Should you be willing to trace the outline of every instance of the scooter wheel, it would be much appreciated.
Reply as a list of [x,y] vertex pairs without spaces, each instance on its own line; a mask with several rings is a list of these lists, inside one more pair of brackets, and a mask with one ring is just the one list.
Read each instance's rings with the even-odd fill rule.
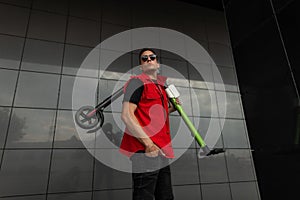
[[94,110],[94,107],[90,106],[83,106],[76,112],[75,116],[75,120],[78,126],[84,129],[89,129],[93,128],[99,123],[99,119],[97,115],[96,114],[90,117],[87,116],[87,114]]

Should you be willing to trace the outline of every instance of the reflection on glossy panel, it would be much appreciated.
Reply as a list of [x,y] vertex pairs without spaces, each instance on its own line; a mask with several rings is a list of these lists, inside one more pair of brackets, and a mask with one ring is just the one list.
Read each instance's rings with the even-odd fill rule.
[[[236,82],[235,72],[235,68],[225,67],[218,66],[217,68],[213,68],[213,72],[214,76],[215,86],[216,90],[224,90],[224,86],[226,91],[231,91],[236,92],[238,91],[237,80]],[[219,72],[215,71],[218,70]]]
[[61,81],[60,89],[59,102],[59,108],[62,109],[72,109],[72,99],[73,89],[74,85],[75,77],[71,76],[64,76],[63,74]]
[[92,195],[92,193],[90,192],[85,192],[81,193],[74,193],[58,194],[48,194],[47,199],[48,200],[90,200]]
[[[107,66],[106,67],[102,61],[102,59],[106,59],[111,58],[119,54],[119,53],[113,51],[101,49],[101,57],[100,61],[101,67],[101,78],[119,80],[128,80],[131,75],[131,66],[132,68],[131,59],[131,55],[130,53],[126,53],[115,59],[112,63]],[[105,71],[104,69],[105,67]]]
[[210,54],[212,58],[213,59],[215,64],[218,65],[224,66],[233,67],[232,53],[230,47],[226,45],[223,45],[215,43],[210,43]]
[[0,148],[3,148],[4,146],[6,136],[7,132],[9,117],[10,117],[10,113],[11,109],[9,108],[0,107],[0,128],[1,126],[0,135]]
[[38,11],[33,10],[30,17],[30,21],[29,25],[28,36],[31,38],[42,39],[60,42],[64,42],[65,37],[66,25],[67,17],[63,15],[58,15],[51,13],[44,12]]
[[26,41],[23,58],[22,62],[21,69],[28,70],[47,72],[60,73],[61,69],[63,52],[63,44],[61,44],[53,42],[48,42],[30,39],[27,39]]
[[215,42],[228,45],[230,44],[229,34],[228,33],[226,21],[225,17],[223,12],[213,11],[209,12],[208,11],[206,15],[205,16],[205,22],[208,40],[211,42]]
[[14,94],[17,78],[18,72],[16,71],[0,69],[0,105],[5,106],[11,106],[12,104]]
[[123,134],[125,129],[125,125],[121,119],[121,113],[116,113],[104,112],[104,122],[99,134],[97,134],[96,139],[96,148],[119,148],[120,145],[122,140]]
[[18,69],[19,67],[22,52],[22,48],[24,44],[24,40],[23,38],[15,37],[10,36],[0,35],[0,67],[7,68]]
[[209,117],[218,117],[217,104],[216,99],[216,95],[214,91],[210,90],[204,90],[192,88],[195,95],[196,96],[192,95],[192,105],[198,105],[200,109],[200,114],[195,114],[194,112],[194,116]]
[[128,52],[128,48],[132,47],[131,46],[131,36],[130,32],[126,32],[126,34],[121,35],[117,35],[119,34],[126,31],[130,29],[131,28],[121,25],[114,24],[103,22],[102,25],[101,36],[101,40],[102,42],[116,35],[120,36],[120,39],[117,39],[109,40],[109,45],[101,46],[104,48],[102,49],[107,49],[115,51],[123,51],[123,53]]
[[88,1],[88,4],[87,2],[79,1],[73,1],[71,2],[70,3],[70,15],[73,16],[95,20],[100,20],[101,12],[100,2],[98,1]]
[[68,8],[68,0],[50,0],[52,1],[46,0],[33,0],[33,9],[37,9],[47,11],[63,14],[67,14]]
[[[75,127],[75,123],[73,117],[73,112],[71,111],[67,111],[59,110],[58,113],[56,125],[55,137],[54,142],[54,147],[57,148],[85,148],[82,143],[77,133],[77,131]],[[88,147],[92,147],[94,146],[90,146]]]
[[[248,200],[259,200],[260,198],[258,189],[257,184],[256,182],[240,182],[238,183],[230,183],[230,185],[232,193],[232,200],[241,200],[239,199]],[[275,190],[274,192],[276,192]]]
[[93,200],[105,199],[109,200],[113,200],[128,199],[132,199],[132,190],[130,189],[123,189],[121,190],[114,190],[100,191],[96,191],[93,195]]
[[[176,66],[180,68],[180,66],[182,67],[186,65],[184,62],[185,62],[185,59],[178,55],[174,52],[175,53],[165,50],[161,49],[161,59],[158,59],[158,61],[162,64],[163,64],[172,68],[172,66]],[[156,50],[155,52],[157,53]],[[181,70],[183,73],[182,69]]]
[[[159,11],[159,16],[157,16],[159,20],[158,19],[160,27],[171,29],[182,32],[184,31],[183,22],[184,24],[184,15],[181,11],[179,12],[177,11],[181,9],[181,7],[176,9],[174,5],[174,9],[170,9],[170,8],[168,5],[168,3],[164,4],[166,5],[160,4],[162,5],[156,8],[158,9],[155,9]],[[175,2],[171,2],[175,5],[178,4]],[[176,16],[176,20],[174,20],[174,15]]]
[[162,58],[162,63],[160,66],[161,75],[168,77],[168,82],[169,84],[173,84],[176,86],[184,86],[188,87],[189,86],[188,77],[188,73],[187,64],[185,61],[170,59],[166,58]]
[[[218,148],[222,148],[223,146],[222,138],[221,133],[219,122],[219,119],[217,118],[204,118],[194,117],[194,125],[200,134],[203,139],[204,139],[206,144],[211,148],[215,148],[214,147]],[[199,145],[196,146],[199,147]]]
[[208,52],[209,48],[208,43],[206,40],[196,42],[192,40],[187,40],[186,42],[185,40],[186,50],[186,55],[189,62],[194,62],[206,64],[210,64],[212,61],[211,57]]
[[122,172],[130,172],[132,171],[131,160],[126,156],[124,154],[120,153],[120,149],[116,148],[97,148],[95,151],[95,158],[103,164],[110,167],[111,168],[116,169]]
[[[118,81],[101,79],[99,82],[99,99],[98,101],[99,103],[106,99],[106,98],[110,96],[116,91],[125,85],[125,82],[123,81]],[[110,105],[106,108],[105,107],[105,111],[109,111],[120,112],[122,111],[122,107],[123,95],[122,95],[117,99]]]
[[[185,112],[188,116],[192,116],[194,111],[196,116],[197,114],[197,110],[199,114],[199,106],[197,105],[193,106],[193,111],[192,109],[191,100],[190,96],[191,96],[189,88],[182,87],[178,87],[175,85],[176,88],[180,94],[179,100],[180,98],[181,105]],[[176,112],[172,112],[171,115],[179,115],[178,112],[174,111]],[[172,82],[173,81],[169,82],[172,83]]]
[[88,54],[92,49],[87,47],[83,47],[79,46],[66,44],[65,49],[64,59],[63,64],[63,73],[65,74],[76,75],[77,72],[81,64]]
[[27,72],[21,72],[19,79],[15,102],[15,106],[22,106],[39,107],[56,108],[57,102],[58,91],[59,79],[59,75],[46,74]]
[[82,19],[73,17],[69,17],[66,42],[70,44],[84,45],[85,46],[94,47],[99,44],[100,40],[100,22],[89,20]]
[[[185,49],[186,41],[186,36],[185,38],[184,34],[177,34],[177,33],[162,29],[159,30],[160,38],[160,46],[163,47],[167,48],[167,50],[172,50],[176,49],[176,53],[179,55],[186,55],[186,47]],[[165,12],[163,12],[161,17],[163,17],[165,16]],[[158,22],[161,20],[157,20]],[[181,23],[175,22],[179,24]],[[154,21],[153,19],[150,20]],[[144,18],[141,19],[144,20]]]
[[11,197],[1,198],[1,200],[46,200],[46,195],[35,195],[33,196],[17,196]]
[[227,200],[231,200],[230,188],[229,183],[227,184],[204,184],[201,186],[202,192],[203,200],[220,200],[218,199]]
[[117,1],[118,5],[118,6],[115,5],[116,1],[104,1],[102,5],[103,7],[102,12],[103,10],[102,20],[114,24],[118,24],[123,25],[129,27],[131,26],[131,6],[129,2],[127,2]]
[[31,109],[15,108],[13,110],[11,121],[9,128],[6,147],[11,148],[24,148],[51,147],[53,138],[54,127],[55,121],[55,111],[53,110]]
[[[144,26],[153,27],[159,27],[160,23],[159,22],[160,20],[153,20],[155,17],[155,19],[159,19],[158,16],[161,13],[157,12],[157,8],[156,11],[156,15],[150,18],[145,18],[147,17],[142,18],[141,16],[142,16],[145,14],[143,8],[144,10],[144,6],[141,4],[133,3],[131,4],[132,8],[132,25],[134,28],[139,27],[146,27]],[[159,8],[161,5],[158,7]]]
[[200,178],[201,183],[213,183],[224,182],[228,182],[228,178],[225,158],[224,154],[217,154],[219,155],[215,155],[207,157],[202,158],[199,162]]
[[25,36],[26,32],[27,23],[29,18],[29,11],[31,11],[27,8],[23,8],[4,4],[0,4],[0,25],[1,23],[0,29],[0,33],[10,34],[15,35],[21,36]]
[[173,186],[173,189],[174,199],[178,199],[179,200],[184,199],[195,200],[199,200],[203,199],[201,197],[200,185],[188,185],[184,186]]
[[223,134],[224,144],[226,148],[249,148],[248,139],[246,133],[245,127],[244,120],[237,120],[225,119],[224,127],[223,128],[222,132]]
[[[216,94],[217,94],[217,98],[219,111],[220,113],[224,113],[224,109],[226,105],[226,118],[235,118],[242,119],[243,117],[242,109],[241,108],[240,95],[239,93],[235,93],[227,92],[226,93],[217,91]],[[222,98],[226,96],[226,101],[225,103],[225,98]]]
[[132,178],[130,173],[122,172],[111,168],[103,164],[97,160],[95,163],[94,185],[94,189],[97,190],[114,189],[127,188],[131,188],[132,186]]
[[[141,73],[142,72],[139,66],[139,59],[138,54],[139,56],[139,50],[135,50],[137,51],[133,51],[132,54],[132,65],[134,69],[133,70],[133,74],[137,75]],[[156,54],[158,59],[160,62],[160,50],[156,49],[153,50],[157,53]]]
[[210,64],[202,63],[189,63],[188,65],[190,84],[191,87],[196,88],[210,89],[214,89],[214,83],[212,71],[212,68]]
[[[170,123],[170,129],[172,140],[172,144],[173,148],[185,148],[183,149],[191,148],[195,148],[195,143],[194,138],[189,129],[180,116],[171,116],[169,117]],[[194,121],[192,120],[194,119],[190,118],[191,121]]]
[[[202,9],[206,9],[203,7],[198,7],[196,8],[192,5],[186,4],[185,6],[185,10],[184,14],[186,18],[184,21],[184,33],[191,37],[198,42],[203,41],[204,41],[207,39],[206,32],[206,28],[207,24],[205,24],[203,17],[201,14]],[[182,7],[182,5],[179,6]]]
[[[146,29],[148,30],[142,29],[140,29],[137,31],[132,32],[132,45],[133,49],[142,47],[144,46],[148,46],[148,44],[152,44],[154,46],[159,46],[159,32],[160,31],[152,29],[154,30]],[[157,55],[158,61],[160,61],[159,56],[159,51],[154,50]],[[139,61],[138,56],[137,56],[132,60],[135,61]],[[132,66],[137,66],[138,64],[138,62],[133,62],[136,64]],[[138,52],[138,50],[133,51],[136,52]]]
[[0,173],[0,196],[22,195],[31,194],[38,194],[45,193],[47,185],[48,177],[48,172],[50,161],[50,150],[5,150],[2,162],[2,165]]
[[231,182],[238,181],[252,181],[256,179],[254,169],[253,163],[250,150],[236,149],[237,150],[229,149],[226,152],[226,158],[228,170],[229,179]]
[[91,190],[92,186],[93,162],[93,158],[87,150],[83,150],[77,149],[79,150],[63,149],[60,150],[56,148],[53,152],[51,167],[51,171],[49,187],[49,192],[59,192],[80,191],[84,191]]
[[0,2],[6,3],[19,6],[26,7],[30,7],[31,3],[31,0],[21,0],[23,1],[15,0],[1,0]]
[[63,76],[61,88],[62,92],[60,102],[62,107],[68,108],[71,106],[72,109],[75,110],[87,105],[94,106],[97,104],[97,93],[98,79],[94,78],[92,78],[76,77],[74,80],[74,77],[67,76]]
[[77,73],[77,77],[79,75],[83,76],[96,77],[98,78],[99,76],[99,68],[100,60],[99,62],[100,54],[100,50],[97,48],[93,48],[95,49],[91,50],[87,56],[81,64],[80,69]]
[[188,149],[181,157],[171,164],[172,178],[172,184],[175,185],[194,184],[200,183],[199,178],[197,162],[196,149]]

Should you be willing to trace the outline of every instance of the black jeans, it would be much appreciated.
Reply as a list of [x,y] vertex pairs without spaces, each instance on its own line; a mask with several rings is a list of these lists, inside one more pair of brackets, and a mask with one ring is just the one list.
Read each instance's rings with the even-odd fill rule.
[[133,200],[174,200],[171,181],[171,175],[170,168],[168,164],[168,159],[162,156],[159,156],[154,158],[148,157],[143,153],[136,153],[131,157],[133,169],[132,177],[133,183]]

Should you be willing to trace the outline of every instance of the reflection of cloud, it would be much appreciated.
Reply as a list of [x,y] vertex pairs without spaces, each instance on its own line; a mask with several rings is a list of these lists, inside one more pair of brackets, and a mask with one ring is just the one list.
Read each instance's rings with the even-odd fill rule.
[[41,74],[33,72],[21,72],[18,84],[15,103],[17,106],[21,106],[46,107],[50,107],[55,108],[56,106],[58,93],[59,83],[59,76],[52,74]]
[[77,134],[74,133],[76,133],[76,129],[73,127],[66,125],[61,125],[63,126],[59,126],[60,132],[66,133],[64,134],[59,134],[59,137],[56,137],[56,140],[61,141],[68,140],[72,138],[72,137],[76,137],[78,140],[79,138]]
[[23,143],[27,143],[36,142],[38,143],[43,142],[47,142],[49,138],[48,136],[44,135],[35,135],[34,137],[31,135],[23,135],[25,136],[21,139],[17,141],[14,142]]
[[[52,139],[53,130],[55,115],[55,111],[50,110],[30,109],[16,108],[13,115],[11,124],[9,132],[9,140],[16,143],[33,142],[47,142]],[[20,127],[20,123],[25,123]]]
[[67,131],[74,132],[75,130],[75,128],[73,127],[65,126],[61,126],[60,128],[65,131]]
[[100,78],[111,79],[119,80],[123,80],[127,81],[130,78],[131,74],[132,73],[125,73],[125,74],[123,73],[111,71],[105,70],[107,71],[102,70],[98,70],[100,71]]
[[[42,71],[59,72],[60,70],[61,65],[60,67],[60,65],[50,64],[48,63],[50,62],[45,63],[37,62],[22,62],[22,68],[27,69],[25,68],[29,68],[31,70],[38,71]],[[28,66],[30,67],[25,67]]]
[[72,111],[59,111],[59,116],[58,114],[57,120],[56,133],[55,140],[59,141],[63,141],[73,139],[73,137],[79,139],[79,138],[76,131],[73,120]]

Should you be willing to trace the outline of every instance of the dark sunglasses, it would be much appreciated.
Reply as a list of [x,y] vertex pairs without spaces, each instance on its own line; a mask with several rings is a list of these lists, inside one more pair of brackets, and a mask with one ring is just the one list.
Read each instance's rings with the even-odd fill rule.
[[148,56],[149,56],[149,57],[152,61],[156,59],[157,56],[155,54],[151,54],[151,55],[142,55],[141,58],[142,61],[145,62],[148,60]]

